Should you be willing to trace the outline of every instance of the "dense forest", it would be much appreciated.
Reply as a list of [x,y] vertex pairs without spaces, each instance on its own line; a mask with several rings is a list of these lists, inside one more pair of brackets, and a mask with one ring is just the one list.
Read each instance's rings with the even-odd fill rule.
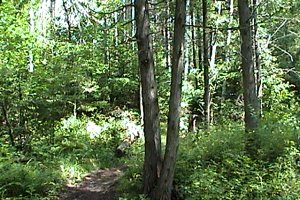
[[255,199],[294,200],[300,199],[300,61],[300,29],[299,0],[158,0],[0,0],[0,199],[51,199],[142,200]]

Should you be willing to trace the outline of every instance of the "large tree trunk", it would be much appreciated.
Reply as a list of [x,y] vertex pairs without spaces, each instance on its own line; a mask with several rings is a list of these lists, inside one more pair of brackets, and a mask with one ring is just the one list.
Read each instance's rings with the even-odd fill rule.
[[144,124],[145,146],[145,155],[144,170],[143,179],[144,193],[149,194],[157,183],[158,177],[160,173],[161,161],[161,142],[160,135],[159,112],[157,93],[157,88],[155,78],[153,52],[151,44],[151,39],[149,23],[148,5],[146,4],[146,0],[135,0],[134,4],[135,8],[136,32],[137,41],[138,47],[138,55],[140,71],[140,78],[142,86],[143,111],[144,115]]
[[254,156],[256,151],[254,144],[255,135],[251,134],[257,129],[259,120],[258,117],[258,101],[256,89],[256,82],[254,69],[253,52],[253,41],[251,35],[251,28],[250,24],[251,20],[251,14],[249,6],[248,0],[238,0],[239,20],[241,43],[242,70],[243,80],[244,109],[245,111],[245,128],[248,133],[247,137],[248,136],[247,140],[246,149],[250,155]]
[[168,123],[167,136],[167,142],[162,171],[159,179],[158,184],[152,195],[152,199],[159,200],[170,200],[173,185],[173,181],[175,170],[176,159],[179,141],[179,128],[180,117],[182,81],[182,77],[184,66],[183,59],[184,61],[184,36],[185,30],[186,8],[186,0],[176,0],[175,21],[174,34],[173,43],[172,66],[171,91],[169,103]]

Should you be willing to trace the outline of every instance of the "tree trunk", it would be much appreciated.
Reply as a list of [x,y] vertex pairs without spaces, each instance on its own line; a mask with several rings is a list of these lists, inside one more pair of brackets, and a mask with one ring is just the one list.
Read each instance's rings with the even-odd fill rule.
[[166,10],[165,10],[164,33],[164,40],[165,56],[165,65],[167,69],[169,69],[170,58],[169,52],[170,47],[169,42],[169,34],[170,36],[169,25],[170,9],[170,4],[169,0],[165,0],[165,6]]
[[[34,5],[30,5],[29,14],[29,32],[32,34],[34,34],[34,11],[32,6]],[[29,49],[28,62],[29,60],[28,65],[28,70],[29,72],[33,72],[34,68],[33,59],[32,44],[29,44]]]
[[[226,48],[227,49],[225,52],[225,62],[227,67],[230,66],[230,58],[231,46],[230,48],[231,43],[232,31],[230,28],[229,30],[227,30]],[[223,81],[222,88],[221,98],[220,107],[219,106],[220,110],[219,109],[220,116],[223,116],[223,106],[224,108],[223,102],[225,101],[226,87],[227,82],[226,77],[225,77]],[[228,1],[229,5],[229,20],[228,27],[230,27],[232,26],[234,10],[234,4],[233,0],[230,0]]]
[[50,3],[50,9],[51,21],[53,21],[55,17],[55,0],[51,0]]
[[192,52],[193,68],[196,69],[197,69],[197,62],[196,58],[197,54],[196,46],[197,44],[197,40],[195,34],[195,21],[194,8],[194,4],[192,0],[190,2],[191,23],[192,27],[191,33],[192,47]]
[[203,5],[202,11],[203,19],[203,56],[204,76],[204,114],[205,118],[206,128],[208,128],[210,123],[210,87],[209,68],[209,49],[207,29],[207,0],[204,0],[202,1]]
[[142,87],[143,108],[144,118],[145,151],[144,173],[143,176],[143,189],[145,194],[149,194],[157,183],[158,177],[160,173],[161,163],[161,142],[160,135],[159,112],[157,93],[157,87],[155,79],[154,65],[153,52],[151,44],[151,39],[149,23],[148,5],[146,4],[146,0],[135,0],[134,4],[135,8],[136,31],[136,35],[138,47],[138,55],[140,72],[140,76]]
[[176,159],[179,141],[179,128],[180,117],[182,81],[182,77],[184,66],[184,36],[185,30],[186,8],[186,0],[176,0],[175,21],[173,44],[172,65],[171,91],[169,103],[168,124],[166,149],[165,153],[163,166],[160,178],[159,179],[158,184],[153,193],[152,199],[159,200],[170,200],[173,185],[173,181],[175,170]]
[[252,11],[253,19],[253,41],[254,57],[255,63],[254,61],[255,66],[256,76],[257,89],[258,105],[258,113],[260,117],[262,114],[262,96],[263,94],[262,87],[261,68],[259,52],[259,45],[257,37],[257,0],[253,0],[253,7]]
[[[183,80],[186,81],[188,77],[190,70],[190,63],[191,65],[190,58],[190,52],[191,48],[189,47],[193,46],[186,41],[188,41],[187,39],[189,38],[184,38],[184,48],[183,46],[184,52],[184,62],[183,60],[184,66],[184,76]],[[186,17],[185,15],[186,20],[186,24],[192,24],[191,19],[190,10],[187,10],[186,13]],[[186,7],[190,8],[190,6],[191,0],[186,0]],[[191,30],[189,28],[186,35],[190,35],[191,34]],[[188,36],[184,36],[186,37]]]
[[[203,57],[203,46],[202,41],[203,35],[201,35],[201,29],[199,25],[201,24],[201,15],[200,10],[197,9],[196,12],[196,20],[197,18],[196,22],[198,23],[197,26],[198,24],[197,31],[197,38],[198,42],[197,43],[198,50],[197,54],[198,58],[198,68],[200,73],[202,71]],[[199,85],[197,77],[196,79],[196,84],[195,89],[199,89]]]
[[[228,26],[229,28],[232,24],[233,20],[234,8],[234,4],[233,0],[229,0],[229,21]],[[226,44],[228,48],[229,49],[229,46],[231,42],[232,31],[230,28],[227,32],[227,39]],[[226,62],[229,62],[229,50],[226,53]]]
[[250,156],[255,157],[256,154],[255,137],[254,133],[258,126],[259,121],[258,116],[258,101],[256,89],[256,82],[254,69],[253,52],[253,41],[251,35],[251,28],[250,24],[251,20],[251,14],[249,6],[248,0],[238,0],[239,20],[239,25],[241,41],[241,50],[242,64],[243,86],[244,105],[245,117],[244,119],[245,123],[245,128],[247,135],[246,150]]
[[63,7],[66,17],[67,28],[68,34],[68,41],[71,42],[72,38],[72,32],[71,27],[72,29],[71,21],[70,12],[69,14],[69,9],[66,4],[65,0],[63,0],[62,3]]
[[3,115],[4,116],[4,120],[3,125],[5,124],[7,126],[8,130],[8,132],[10,140],[12,146],[15,146],[15,142],[14,139],[15,141],[13,134],[13,129],[10,123],[6,106],[6,100],[3,100],[3,102],[1,106]]
[[[209,64],[210,71],[212,75],[212,79],[214,79],[214,78],[217,74],[216,66],[215,66],[217,50],[218,42],[217,40],[218,36],[218,24],[216,24],[216,29],[215,31],[211,31],[210,49],[210,60]],[[216,14],[220,17],[221,17],[222,9],[222,5],[220,1],[216,1],[215,4],[215,8],[217,13]],[[206,27],[207,25],[207,20],[206,22]],[[207,13],[205,14],[207,15]],[[207,16],[205,17],[207,18]],[[211,102],[211,99],[210,100]]]

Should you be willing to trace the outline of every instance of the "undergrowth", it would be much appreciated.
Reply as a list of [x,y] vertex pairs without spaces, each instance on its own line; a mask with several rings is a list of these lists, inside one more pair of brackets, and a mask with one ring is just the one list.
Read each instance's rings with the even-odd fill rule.
[[[112,119],[105,118],[100,116],[96,119],[92,129],[87,132],[87,125],[90,119],[84,117],[80,118],[69,117],[57,123],[55,130],[51,138],[47,136],[33,139],[31,145],[31,150],[27,152],[18,152],[13,148],[3,145],[1,146],[0,151],[1,156],[0,161],[0,199],[11,198],[16,199],[59,199],[58,195],[60,190],[64,184],[73,184],[81,180],[84,175],[93,169],[109,167],[119,165],[121,161],[116,158],[114,154],[115,147],[124,139],[124,129],[118,120],[108,121]],[[103,127],[103,131],[98,129]]]
[[[260,127],[256,134],[256,139],[258,154],[256,158],[249,157],[245,150],[245,144],[246,136],[244,132],[244,128],[241,124],[225,122],[220,126],[212,126],[209,131],[198,130],[200,131],[194,134],[192,133],[182,134],[178,155],[175,178],[175,183],[177,188],[184,198],[188,200],[209,199],[249,199],[253,200],[260,199],[264,200],[273,199],[284,200],[288,199],[295,200],[300,198],[300,175],[299,128],[297,119],[289,117],[289,121],[279,116],[267,115],[262,119]],[[128,164],[129,168],[120,183],[120,189],[123,194],[121,199],[144,199],[146,196],[139,196],[142,190],[142,153],[143,145],[137,144],[133,150]]]
[[[176,188],[186,200],[211,199],[292,199],[300,199],[300,180],[299,121],[291,116],[265,115],[256,134],[257,158],[250,157],[245,150],[245,135],[243,125],[235,123],[225,122],[220,126],[212,126],[208,131],[200,130],[196,133],[182,133],[178,155],[175,178]],[[0,148],[0,199],[59,199],[57,195],[64,184],[73,184],[79,181],[89,171],[94,169],[122,165],[126,166],[125,174],[118,182],[118,191],[121,195],[120,200],[138,200],[147,199],[142,193],[142,179],[144,148],[143,140],[139,140],[133,143],[123,158],[116,158],[113,151],[125,136],[124,129],[118,120],[101,117],[93,119],[100,126],[95,126],[93,130],[87,131],[87,125],[91,119],[87,118],[78,119],[71,117],[63,120],[57,124],[52,138],[47,137],[33,138],[30,152],[18,152],[13,148],[4,143]]]
[[193,135],[189,135],[182,140],[177,164],[176,177],[176,181],[185,197],[185,199],[268,199],[300,199],[300,183],[299,142],[298,121],[289,117],[289,120],[274,116],[266,116],[261,122],[260,128],[256,133],[256,139],[258,154],[256,158],[249,157],[245,149],[245,134],[242,126],[238,124],[228,124],[214,127],[207,132],[199,132]]

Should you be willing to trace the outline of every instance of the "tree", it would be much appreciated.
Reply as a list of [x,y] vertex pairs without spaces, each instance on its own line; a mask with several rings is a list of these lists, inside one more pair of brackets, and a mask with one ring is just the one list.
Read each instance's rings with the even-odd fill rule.
[[143,184],[144,188],[144,193],[148,194],[153,189],[157,182],[160,171],[161,165],[161,140],[160,135],[159,112],[157,93],[157,88],[155,79],[154,64],[153,52],[151,44],[151,39],[149,23],[149,17],[147,1],[145,0],[135,0],[134,3],[135,9],[136,31],[136,35],[138,47],[138,54],[140,74],[140,78],[142,86],[143,111],[144,115],[144,124],[145,146],[145,155]]
[[[242,68],[243,85],[244,107],[245,117],[244,119],[246,132],[250,133],[256,130],[259,122],[258,115],[259,106],[258,102],[257,91],[254,67],[253,54],[253,42],[252,38],[250,20],[252,16],[250,10],[248,0],[238,0],[239,22],[239,26],[241,41],[241,46]],[[254,153],[252,149],[253,147],[253,136],[248,135],[248,140],[247,149],[250,154]]]
[[257,30],[258,32],[257,21],[257,12],[258,6],[257,0],[252,0],[252,7],[253,5],[252,12],[253,17],[252,22],[252,30],[253,48],[254,68],[256,72],[256,85],[257,83],[256,89],[258,100],[258,114],[261,115],[262,113],[262,97],[263,93],[262,88],[261,69],[260,59],[259,50],[258,35]]
[[186,0],[176,0],[176,7],[175,14],[173,46],[172,63],[171,92],[169,102],[168,124],[167,133],[167,141],[163,165],[160,177],[157,186],[154,191],[152,199],[159,200],[171,200],[171,193],[172,189],[175,170],[176,159],[179,142],[179,132],[180,112],[182,81],[182,77],[184,66],[183,59],[184,61],[184,36],[185,30],[186,8]]
[[209,55],[208,46],[209,46],[208,42],[207,25],[207,0],[203,0],[202,2],[202,6],[203,28],[203,56],[204,76],[204,113],[206,125],[207,129],[209,127],[210,119],[210,95],[210,87],[209,68]]

